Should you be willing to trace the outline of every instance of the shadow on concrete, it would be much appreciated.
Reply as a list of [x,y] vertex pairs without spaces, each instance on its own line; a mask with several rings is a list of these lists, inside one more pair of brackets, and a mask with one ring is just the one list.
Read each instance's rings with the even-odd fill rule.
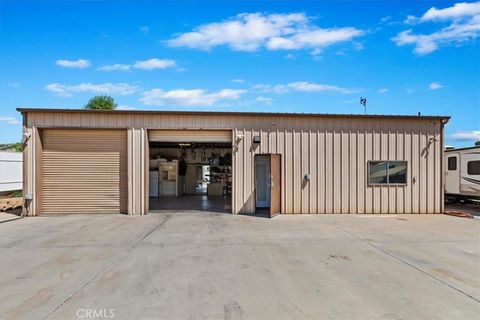
[[199,211],[219,213],[226,213],[231,214],[231,198],[220,196],[196,195],[184,195],[180,196],[168,196],[156,198],[151,198],[149,203],[150,213],[170,211],[169,212],[195,211]]

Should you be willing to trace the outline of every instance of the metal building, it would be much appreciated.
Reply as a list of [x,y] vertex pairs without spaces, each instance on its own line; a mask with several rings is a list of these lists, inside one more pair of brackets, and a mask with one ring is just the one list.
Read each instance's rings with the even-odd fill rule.
[[72,213],[111,213],[146,214],[157,209],[180,207],[186,203],[185,199],[199,199],[199,207],[212,205],[209,199],[219,199],[222,208],[234,214],[264,212],[272,216],[278,213],[443,213],[443,128],[449,117],[439,116],[342,115],[335,114],[300,114],[228,112],[136,111],[118,111],[18,108],[23,116],[23,129],[25,142],[24,161],[24,191],[28,215]]

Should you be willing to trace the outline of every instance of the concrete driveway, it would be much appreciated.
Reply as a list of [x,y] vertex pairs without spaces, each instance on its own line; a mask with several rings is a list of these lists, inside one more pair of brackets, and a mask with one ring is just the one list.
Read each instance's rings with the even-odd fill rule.
[[480,315],[480,221],[440,215],[282,215],[272,219],[200,212],[180,213],[171,212],[144,216],[104,215],[86,215],[28,218],[0,224],[0,319],[70,319],[74,318],[133,319],[416,319],[478,319]]

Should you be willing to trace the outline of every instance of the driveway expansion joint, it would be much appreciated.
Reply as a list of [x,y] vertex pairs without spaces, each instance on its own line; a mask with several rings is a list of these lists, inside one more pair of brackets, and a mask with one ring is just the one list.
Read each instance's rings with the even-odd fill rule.
[[108,263],[95,274],[95,275],[76,290],[66,299],[46,315],[42,320],[46,320],[58,310],[66,303],[74,297],[79,292],[86,287],[113,266],[120,261],[139,245],[140,243],[154,232],[164,225],[173,215],[165,215],[165,218],[158,224],[150,230],[143,236],[132,244],[126,250],[121,253],[109,263]]
[[480,300],[458,288],[452,285],[425,271],[411,263],[376,245],[370,241],[362,238],[342,228],[336,224],[325,220],[326,219],[320,218],[325,222],[342,231],[369,245],[374,248],[378,250],[400,262],[420,272],[431,278],[452,289],[456,291],[477,302],[480,302]]

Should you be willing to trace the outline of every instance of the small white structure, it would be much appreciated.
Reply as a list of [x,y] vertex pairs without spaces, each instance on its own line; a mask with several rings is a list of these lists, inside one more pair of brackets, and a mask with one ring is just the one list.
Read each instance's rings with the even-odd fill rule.
[[22,153],[18,152],[0,151],[0,192],[6,192],[13,191],[22,190]]
[[453,200],[470,199],[475,199],[480,200],[480,147],[471,147],[467,148],[445,150],[445,192],[447,199]]

